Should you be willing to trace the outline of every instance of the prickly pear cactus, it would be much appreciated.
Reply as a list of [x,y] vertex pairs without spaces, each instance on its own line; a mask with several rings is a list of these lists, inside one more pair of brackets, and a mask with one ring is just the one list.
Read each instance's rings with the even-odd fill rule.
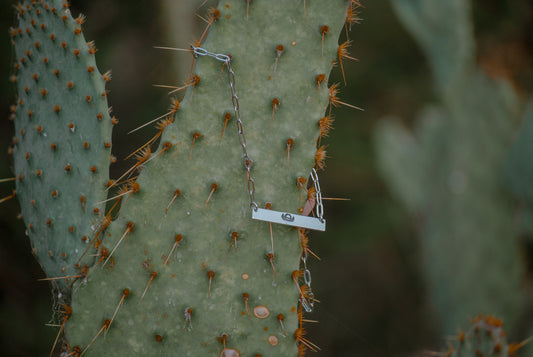
[[[474,65],[474,40],[471,22],[470,1],[414,1],[398,0],[393,5],[399,17],[417,40],[429,59],[436,83],[436,91],[441,101],[440,106],[424,110],[415,124],[414,134],[394,121],[383,121],[376,130],[376,144],[380,169],[391,190],[406,206],[417,219],[425,274],[432,303],[445,333],[452,333],[466,316],[483,312],[490,312],[502,317],[511,327],[522,309],[522,296],[521,281],[524,268],[513,220],[513,208],[502,187],[502,168],[508,154],[520,110],[520,103],[508,83],[491,79]],[[452,22],[447,21],[443,13],[457,20]]]
[[85,42],[81,29],[84,17],[73,18],[60,1],[35,5],[28,3],[17,7],[19,26],[11,29],[12,40],[15,44],[15,66],[18,70],[14,78],[18,88],[18,98],[13,115],[16,135],[10,150],[13,154],[17,180],[16,187],[21,209],[34,252],[49,277],[75,276],[73,278],[53,280],[65,293],[81,271],[76,267],[94,235],[94,227],[103,217],[105,206],[97,203],[104,200],[110,159],[112,121],[108,112],[105,84],[110,74],[102,76],[96,67],[94,55],[96,49],[93,44]]
[[[52,224],[68,232],[61,239],[51,236],[45,241],[59,252],[66,251],[68,234],[84,234],[73,251],[79,254],[88,240],[95,262],[86,270],[70,261],[67,274],[82,275],[74,284],[71,307],[65,307],[63,323],[71,355],[83,355],[284,356],[304,355],[306,349],[319,349],[304,337],[302,300],[310,305],[314,300],[308,286],[302,283],[301,256],[308,256],[308,236],[304,230],[251,219],[251,204],[287,212],[301,213],[311,190],[307,190],[310,170],[324,167],[325,152],[318,139],[330,129],[331,121],[324,113],[328,105],[338,103],[336,87],[327,90],[328,75],[338,55],[338,35],[345,23],[351,23],[355,1],[222,1],[210,11],[207,39],[200,45],[208,51],[230,56],[234,76],[227,77],[227,65],[209,56],[197,57],[184,100],[173,100],[171,110],[157,125],[161,132],[137,152],[137,164],[113,185],[122,187],[115,200],[122,205],[118,219],[100,216],[106,181],[104,175],[110,125],[116,121],[107,117],[104,82],[92,60],[93,47],[83,43],[78,22],[70,17],[67,4],[58,0],[21,5],[20,12],[22,33],[14,34],[19,59],[35,40],[32,34],[24,34],[25,26],[36,32],[31,19],[47,14],[45,28],[40,51],[52,45],[65,53],[49,56],[43,70],[57,62],[61,73],[40,75],[52,95],[35,95],[32,101],[17,108],[17,130],[30,131],[37,118],[27,117],[24,105],[50,111],[51,118],[42,119],[42,129],[54,125],[55,152],[61,160],[46,165],[52,179],[39,195],[50,195],[52,181],[60,192],[43,202],[43,208],[68,195],[69,199]],[[27,201],[36,190],[31,165],[18,184],[26,192],[19,197]],[[34,236],[47,229],[45,213],[31,216],[29,204],[22,213],[29,223],[40,222]],[[245,136],[238,134],[230,81],[234,81]],[[17,166],[27,165],[20,139],[15,147]],[[250,178],[243,164],[243,142],[252,163]],[[68,220],[77,211],[83,212],[79,228]],[[89,157],[94,147],[105,154]],[[55,270],[48,270],[50,276],[63,276]],[[47,153],[38,162],[52,161]],[[161,136],[159,149],[151,144]],[[51,144],[43,139],[42,152]],[[79,193],[81,185],[92,193]],[[72,70],[72,76],[62,76],[65,70]],[[53,30],[57,39],[49,39]],[[26,63],[34,62],[29,54]],[[49,99],[51,110],[44,104]],[[24,77],[25,83],[35,79]]]
[[520,343],[507,343],[507,334],[503,327],[503,321],[492,316],[484,316],[480,315],[473,319],[467,331],[466,332],[460,331],[458,335],[452,339],[449,344],[447,352],[435,353],[443,356],[452,357],[487,356],[498,356],[505,357],[518,355],[517,351],[523,347],[529,340],[526,340]]

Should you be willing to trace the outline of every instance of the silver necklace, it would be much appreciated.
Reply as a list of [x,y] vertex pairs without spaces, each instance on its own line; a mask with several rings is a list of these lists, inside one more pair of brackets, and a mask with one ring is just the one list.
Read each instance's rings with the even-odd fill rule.
[[311,178],[313,182],[315,190],[315,201],[316,217],[306,216],[292,213],[260,208],[255,201],[255,182],[252,177],[251,172],[253,161],[247,153],[247,146],[243,123],[241,119],[240,112],[239,102],[235,86],[235,73],[231,66],[231,59],[229,55],[212,53],[200,47],[196,47],[192,46],[191,48],[195,56],[208,56],[224,63],[228,70],[228,76],[237,126],[239,139],[243,153],[243,164],[246,170],[246,178],[250,199],[250,206],[252,213],[252,219],[313,230],[325,231],[325,227],[326,221],[323,216],[324,211],[318,176],[314,167],[311,172]]

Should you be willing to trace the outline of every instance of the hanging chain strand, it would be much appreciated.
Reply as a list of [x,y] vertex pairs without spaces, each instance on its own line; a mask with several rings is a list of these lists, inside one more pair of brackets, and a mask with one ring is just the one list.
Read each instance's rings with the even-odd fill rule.
[[229,55],[212,53],[200,47],[196,47],[192,46],[191,48],[196,56],[208,56],[225,63],[228,70],[228,78],[230,86],[232,98],[232,102],[236,119],[239,139],[243,153],[243,164],[246,170],[246,178],[248,190],[250,197],[250,206],[253,210],[257,210],[258,206],[254,199],[255,191],[255,182],[251,175],[251,170],[253,163],[253,161],[247,153],[247,147],[246,138],[244,132],[244,127],[241,119],[239,102],[235,86],[235,73],[232,68],[230,63],[232,58]]
[[[313,311],[314,305],[314,293],[312,292],[311,285],[312,280],[310,271],[307,266],[308,251],[304,250],[301,259],[304,268],[303,273],[304,282],[307,286],[309,291],[307,292],[308,299],[306,299],[302,296],[300,301],[301,301],[302,306],[308,313]],[[315,168],[312,168],[311,175],[316,193],[316,211],[318,219],[322,222],[324,221],[323,215],[324,209],[323,210],[322,196],[318,176]]]
[[304,282],[306,286],[307,284],[308,290],[307,294],[308,298],[307,299],[302,295],[300,300],[303,307],[307,312],[312,312],[314,305],[314,294],[311,289],[311,273],[306,264],[308,255],[307,251],[305,251],[301,258],[304,267],[303,274]]

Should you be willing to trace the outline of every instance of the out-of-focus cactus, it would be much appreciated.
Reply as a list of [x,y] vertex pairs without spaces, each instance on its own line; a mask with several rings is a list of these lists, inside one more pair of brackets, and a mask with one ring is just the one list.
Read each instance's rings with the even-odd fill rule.
[[436,354],[448,357],[492,356],[504,357],[517,356],[520,349],[530,340],[525,340],[519,343],[507,343],[507,333],[504,329],[502,320],[489,315],[485,316],[480,315],[472,319],[471,323],[466,332],[461,331],[448,342],[448,351],[440,353],[431,353],[432,355]]
[[476,67],[470,5],[469,1],[413,1],[401,0],[393,2],[394,8],[405,26],[417,40],[426,54],[435,78],[437,92],[441,100],[440,106],[426,109],[415,124],[414,133],[393,120],[383,120],[376,133],[376,145],[381,171],[391,190],[406,206],[417,219],[425,274],[431,302],[445,333],[452,333],[466,317],[486,312],[502,317],[510,327],[515,322],[522,307],[521,281],[524,267],[519,250],[519,240],[513,220],[513,206],[502,185],[502,168],[507,157],[520,114],[521,105],[507,82],[491,79]]
[[[64,307],[62,325],[71,355],[101,355],[280,356],[303,355],[306,349],[318,348],[305,338],[302,308],[315,302],[299,264],[310,248],[305,230],[252,220],[249,191],[254,188],[256,205],[293,213],[302,212],[308,198],[313,198],[309,176],[312,168],[324,166],[325,152],[318,142],[331,128],[331,119],[324,114],[328,105],[338,105],[337,87],[327,88],[328,75],[339,54],[337,38],[343,26],[352,22],[357,1],[224,1],[210,11],[207,39],[200,46],[211,52],[229,56],[234,76],[227,77],[228,64],[208,56],[196,58],[185,97],[181,103],[174,98],[171,109],[156,125],[161,131],[137,152],[137,164],[114,184],[122,187],[115,199],[122,204],[118,218],[111,223],[116,207],[105,216],[102,207],[106,194],[110,128],[117,120],[109,117],[104,85],[109,76],[99,74],[94,63],[94,45],[85,43],[80,29],[84,17],[72,18],[65,0],[31,1],[18,6],[19,24],[12,32],[17,52],[19,104],[14,112],[17,134],[13,148],[16,174],[23,174],[16,184],[24,216],[37,255],[51,278],[76,277],[59,280],[72,303]],[[250,182],[243,164],[243,145],[253,162]],[[234,110],[238,101],[245,137],[238,135]],[[238,97],[232,97],[232,84]],[[160,138],[159,149],[153,144]]]

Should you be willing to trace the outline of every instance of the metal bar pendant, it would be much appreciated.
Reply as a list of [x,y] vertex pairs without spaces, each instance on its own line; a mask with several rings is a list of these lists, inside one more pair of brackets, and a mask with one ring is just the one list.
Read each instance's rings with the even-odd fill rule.
[[321,231],[325,231],[325,227],[326,223],[325,219],[320,219],[318,218],[294,214],[266,209],[256,208],[252,210],[252,219],[286,225]]

